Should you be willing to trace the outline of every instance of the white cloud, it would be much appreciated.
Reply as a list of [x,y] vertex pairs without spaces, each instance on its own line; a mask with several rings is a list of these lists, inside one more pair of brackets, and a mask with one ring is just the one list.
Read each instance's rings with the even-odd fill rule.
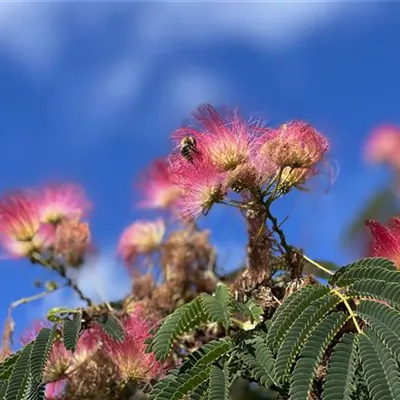
[[[293,45],[322,29],[338,18],[361,18],[373,10],[373,5],[356,5],[338,1],[324,2],[278,1],[264,2],[163,2],[140,4],[105,4],[100,8],[91,4],[70,6],[53,3],[0,3],[0,47],[35,72],[49,72],[51,66],[56,65],[61,56],[72,51],[67,38],[79,34],[106,32],[109,26],[109,16],[118,16],[127,29],[125,49],[98,64],[98,70],[83,83],[70,88],[79,108],[84,111],[85,120],[93,120],[126,110],[128,106],[132,111],[144,95],[148,83],[152,78],[154,69],[165,61],[165,57],[174,52],[174,67],[166,73],[164,81],[169,83],[164,105],[172,108],[179,113],[198,103],[199,99],[224,99],[229,86],[222,77],[206,69],[189,69],[192,62],[174,51],[184,47],[203,45],[208,46],[231,40],[239,41],[259,51],[286,51]],[[86,131],[97,131],[99,127],[95,125]]]
[[280,1],[266,2],[211,2],[167,3],[150,6],[143,9],[142,14],[138,17],[139,25],[133,28],[139,37],[147,41],[147,45],[157,46],[161,43],[174,44],[193,42],[214,42],[224,39],[244,40],[262,50],[266,47],[277,49],[303,39],[308,34],[322,27],[339,16],[345,16],[347,11],[353,13],[352,7],[348,8],[344,2],[333,1],[329,2],[303,2],[299,1],[289,2]]

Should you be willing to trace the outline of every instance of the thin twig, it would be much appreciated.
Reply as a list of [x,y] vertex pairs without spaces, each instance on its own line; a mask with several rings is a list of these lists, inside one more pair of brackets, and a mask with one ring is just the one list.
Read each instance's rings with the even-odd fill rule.
[[326,268],[322,266],[322,265],[311,259],[307,256],[303,254],[302,253],[303,258],[316,267],[321,270],[330,275],[333,275],[334,273]]
[[76,284],[71,278],[67,276],[65,267],[63,265],[57,266],[53,265],[50,261],[43,259],[40,254],[34,253],[32,256],[33,260],[50,269],[58,273],[62,277],[66,280],[66,285],[72,288],[82,301],[86,302],[88,306],[93,306],[93,302],[87,297],[83,293]]

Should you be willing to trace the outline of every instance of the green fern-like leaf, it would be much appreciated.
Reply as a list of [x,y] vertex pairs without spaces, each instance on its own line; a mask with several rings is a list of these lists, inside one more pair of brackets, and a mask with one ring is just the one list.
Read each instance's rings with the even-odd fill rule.
[[291,400],[308,400],[313,388],[313,380],[316,374],[318,366],[322,359],[329,344],[338,331],[350,317],[346,314],[341,312],[328,315],[317,327],[308,338],[300,354],[292,376],[290,390]]
[[193,368],[184,374],[177,376],[172,376],[172,378],[163,380],[157,384],[150,394],[150,400],[177,400],[184,399],[193,392],[201,385],[210,378],[210,373],[213,365],[204,366],[204,364]]
[[120,321],[119,321],[117,317],[111,314],[105,314],[100,316],[96,322],[109,337],[114,340],[122,343],[125,339],[125,335],[124,328]]
[[[13,367],[16,362],[21,354],[24,350],[24,348],[22,348],[16,352],[5,359],[0,365],[0,380],[8,380],[12,372]],[[32,347],[33,343],[28,343],[25,347]]]
[[0,399],[4,399],[4,395],[5,396],[8,385],[8,380],[4,380],[0,381]]
[[358,357],[357,346],[358,341],[356,336],[353,334],[345,334],[341,339],[340,343],[335,346],[334,350],[329,362],[327,373],[323,387],[323,400],[351,400],[351,395],[356,391],[355,382],[355,378],[357,358]]
[[3,400],[22,400],[25,394],[29,388],[30,364],[30,360],[33,353],[34,347],[29,346],[24,348],[14,365],[8,384],[8,386]]
[[180,336],[208,322],[209,318],[203,308],[200,298],[196,298],[191,302],[177,309],[165,319],[165,320],[147,348],[148,352],[153,351],[157,360],[164,361],[168,356],[172,347],[178,338]]
[[315,300],[300,316],[291,327],[287,333],[278,351],[276,362],[276,377],[281,381],[285,381],[288,376],[295,359],[303,344],[311,333],[325,316],[330,311],[341,301],[340,298],[332,294],[328,294],[321,298]]
[[347,292],[350,296],[355,297],[359,297],[377,299],[383,300],[388,302],[398,307],[400,306],[400,284],[387,282],[380,280],[370,279],[372,280],[364,280],[356,282],[348,287]]
[[361,280],[378,280],[388,282],[396,283],[400,283],[400,272],[394,270],[378,267],[370,268],[361,268],[351,269],[347,271],[336,281],[336,285],[341,286],[346,286]]
[[369,394],[373,400],[400,400],[400,376],[398,367],[390,352],[387,348],[379,339],[371,329],[367,329],[364,334],[359,337],[360,354]]
[[272,355],[271,351],[265,342],[260,338],[252,340],[252,346],[254,355],[247,351],[239,356],[248,368],[250,376],[254,378],[259,383],[267,388],[269,388],[274,385],[278,386],[274,376],[275,360]]
[[357,308],[357,314],[365,320],[369,324],[371,328],[390,350],[398,362],[400,361],[400,333],[399,329],[400,325],[400,312],[390,307],[383,304],[371,301],[361,301]]
[[33,343],[32,351],[29,364],[30,364],[30,371],[35,381],[39,383],[42,382],[43,371],[49,355],[53,344],[56,338],[57,330],[56,324],[52,329],[46,328],[42,328]]
[[208,400],[210,386],[209,388],[209,379],[202,384],[197,387],[193,392],[190,397],[190,400]]
[[222,369],[217,366],[212,366],[210,374],[210,381],[209,385],[210,385],[209,391],[208,400],[229,400],[229,380],[225,373]]
[[279,347],[283,339],[285,334],[295,321],[308,306],[318,299],[329,293],[330,289],[326,286],[307,286],[290,295],[276,311],[272,319],[270,328],[267,335],[267,343],[273,351],[276,351]]
[[63,341],[64,345],[67,350],[75,351],[79,336],[82,324],[82,313],[80,312],[73,315],[72,319],[65,319],[63,322]]
[[203,307],[205,311],[210,317],[211,321],[219,323],[228,328],[231,322],[230,319],[232,309],[230,292],[228,287],[222,284],[217,286],[216,292],[214,296],[204,293],[200,297]]
[[28,380],[28,386],[26,391],[22,399],[23,400],[44,400],[45,398],[45,385],[43,384],[38,384],[31,375],[29,375]]
[[217,339],[210,342],[188,356],[188,357],[179,369],[179,373],[183,373],[197,365],[206,365],[214,362],[226,354],[230,351],[232,347],[232,343],[230,339],[226,338],[227,339]]
[[395,271],[396,269],[393,261],[389,260],[385,258],[377,257],[368,257],[347,265],[341,268],[328,280],[331,285],[335,285],[339,279],[344,279],[345,275],[354,274],[356,270],[362,270],[380,268],[390,271]]
[[264,311],[251,297],[247,302],[243,304],[243,303],[237,301],[233,301],[233,304],[236,312],[237,311],[243,314],[249,318],[252,323],[259,322],[262,315],[263,315]]

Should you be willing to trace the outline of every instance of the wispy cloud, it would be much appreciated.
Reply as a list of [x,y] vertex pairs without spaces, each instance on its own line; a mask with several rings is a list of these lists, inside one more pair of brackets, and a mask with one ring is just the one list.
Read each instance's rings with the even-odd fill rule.
[[[84,120],[93,122],[96,126],[81,126],[91,139],[94,132],[98,132],[108,117],[132,112],[147,94],[146,90],[154,75],[167,58],[174,64],[164,71],[165,88],[156,106],[161,114],[167,106],[178,116],[200,102],[207,100],[221,101],[233,94],[234,86],[219,73],[208,68],[193,68],[195,61],[181,54],[187,47],[218,46],[226,42],[235,41],[251,47],[256,51],[286,52],[294,45],[329,27],[329,23],[338,19],[361,18],[370,15],[374,8],[373,3],[362,6],[339,1],[325,2],[262,2],[256,3],[234,2],[164,2],[140,4],[105,4],[100,8],[94,4],[70,5],[51,3],[1,3],[0,8],[0,48],[29,70],[42,77],[46,71],[49,78],[62,72],[50,72],[50,68],[60,63],[59,59],[68,59],[76,47],[76,37],[97,34],[100,43],[105,43],[111,16],[117,18],[124,27],[123,41],[118,44],[118,50],[107,54],[106,58],[96,61],[96,71],[78,84],[73,84],[64,88],[59,95],[69,102],[73,99]],[[75,30],[73,35],[64,35],[71,29]]]

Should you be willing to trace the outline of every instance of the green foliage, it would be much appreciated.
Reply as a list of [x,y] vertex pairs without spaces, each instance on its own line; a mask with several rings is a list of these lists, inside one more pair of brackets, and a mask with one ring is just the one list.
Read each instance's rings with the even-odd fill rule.
[[82,324],[82,311],[77,313],[73,314],[72,319],[66,318],[63,322],[63,341],[64,345],[67,350],[75,351],[77,344]]
[[208,400],[229,400],[229,376],[224,370],[217,366],[212,366],[210,374],[210,378]]
[[334,313],[325,318],[321,324],[315,329],[308,339],[299,355],[299,358],[293,372],[290,389],[291,399],[296,400],[308,400],[313,388],[313,380],[316,374],[318,365],[320,364],[327,348],[330,342],[347,320],[348,316],[344,313],[340,312],[341,313]]
[[203,308],[205,312],[209,316],[212,321],[222,324],[226,329],[231,325],[230,317],[232,310],[232,306],[229,288],[224,285],[219,285],[214,296],[205,293],[200,296],[201,301]]
[[324,384],[323,389],[323,400],[334,400],[338,399],[349,400],[351,399],[351,394],[355,392],[355,377],[357,357],[357,337],[353,334],[344,334],[340,341],[334,349],[330,359]]
[[33,343],[29,343],[22,349],[11,355],[4,360],[0,365],[0,380],[8,380],[12,372],[14,365],[18,359],[21,355],[25,348],[30,347],[32,347]]
[[112,339],[116,341],[123,342],[125,338],[125,335],[123,326],[116,316],[109,314],[103,314],[97,319],[97,323],[108,336]]
[[30,370],[29,366],[33,348],[29,346],[24,348],[14,365],[8,384],[7,389],[5,393],[4,400],[18,400],[23,398],[28,388]]
[[153,351],[158,360],[165,360],[168,356],[172,347],[180,335],[182,335],[208,322],[210,318],[205,312],[200,298],[197,298],[190,302],[179,308],[167,317],[155,336],[148,345],[147,351]]
[[[232,299],[228,286],[219,285],[214,295],[202,294],[167,317],[158,329],[153,330],[146,350],[154,353],[157,360],[167,360],[179,338],[211,323],[227,336],[213,340],[191,353],[179,367],[169,372],[166,377],[155,384],[150,394],[150,400],[207,400],[228,399],[231,388],[237,378],[254,381],[261,387],[277,392],[282,399],[305,400],[314,397],[326,400],[373,400],[400,399],[400,273],[391,261],[380,258],[367,258],[343,267],[332,276],[328,285],[313,285],[301,288],[286,298],[276,310],[270,320],[264,321],[261,307],[252,299],[242,303]],[[57,322],[52,329],[43,328],[34,341],[0,363],[0,398],[7,400],[43,400],[43,372],[54,341],[61,336],[58,327],[62,327],[63,341],[66,349],[75,350],[82,325],[82,310],[55,309],[49,316]],[[123,326],[115,316],[103,314],[93,319],[110,337],[120,341],[124,339]],[[253,321],[250,330],[239,321],[243,317]]]
[[400,399],[400,375],[398,370],[398,366],[390,353],[390,351],[378,338],[371,329],[367,329],[363,335],[360,335],[360,353],[363,369],[366,379],[369,394],[372,400],[395,400]]
[[275,379],[274,375],[275,365],[275,361],[270,350],[266,344],[261,338],[258,338],[254,341],[252,341],[253,345],[244,352],[240,357],[247,367],[249,371],[250,376],[259,383],[267,388],[277,385]]
[[[360,399],[371,400],[400,399],[400,273],[395,268],[393,262],[382,258],[365,258],[340,269],[330,279],[328,285],[315,285],[304,287],[290,295],[276,310],[270,321],[260,322],[261,313],[253,299],[244,304],[231,299],[227,288],[221,287],[214,296],[204,294],[168,317],[155,334],[149,346],[158,359],[166,359],[179,336],[210,322],[217,322],[225,327],[231,338],[212,341],[188,356],[184,363],[156,385],[151,394],[151,399],[225,399],[230,387],[238,377],[254,381],[268,389],[276,390],[282,399],[300,400],[315,397],[325,400],[351,400]],[[230,324],[233,312],[239,312],[256,323],[251,331],[239,331]],[[235,372],[229,380],[227,373],[231,369]],[[251,311],[252,307],[258,310],[254,315]]]
[[46,328],[42,328],[33,343],[32,350],[29,360],[32,375],[36,382],[40,383],[42,379],[44,368],[49,355],[53,344],[56,338],[57,331],[57,327],[55,324],[52,329]]

